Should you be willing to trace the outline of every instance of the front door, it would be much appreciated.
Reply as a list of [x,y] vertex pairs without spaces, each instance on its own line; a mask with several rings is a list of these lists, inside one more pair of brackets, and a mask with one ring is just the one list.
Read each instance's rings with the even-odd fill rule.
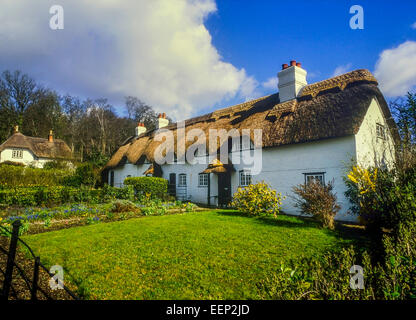
[[220,173],[222,174],[218,174],[218,205],[221,207],[228,205],[228,204],[231,200],[231,174],[229,173]]
[[176,196],[176,174],[174,173],[170,173],[169,177],[168,192],[170,195],[175,196]]

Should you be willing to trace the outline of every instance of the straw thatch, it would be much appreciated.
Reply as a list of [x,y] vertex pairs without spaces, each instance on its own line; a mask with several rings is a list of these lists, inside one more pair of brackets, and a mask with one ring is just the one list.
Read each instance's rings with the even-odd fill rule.
[[207,168],[203,171],[200,173],[225,173],[235,171],[235,169],[231,163],[224,164],[217,159],[216,159],[210,164],[209,164]]
[[0,152],[8,148],[17,148],[30,150],[35,156],[40,158],[59,159],[64,159],[68,160],[72,158],[72,154],[71,150],[68,146],[64,141],[59,139],[55,139],[51,142],[48,141],[48,139],[26,136],[19,132],[15,132],[12,136],[7,139],[4,143],[0,145]]
[[[253,141],[253,129],[262,129],[262,147],[272,147],[351,135],[357,134],[369,106],[373,98],[377,99],[390,128],[394,138],[398,139],[397,129],[386,102],[377,85],[377,81],[368,70],[358,70],[336,77],[306,86],[302,91],[299,98],[280,104],[278,93],[224,109],[218,110],[208,114],[190,119],[185,121],[186,133],[193,129],[201,129],[205,133],[207,149],[209,142],[209,129],[224,129],[228,131],[234,128],[241,134],[243,129],[251,129],[250,137]],[[154,136],[157,131],[150,131],[136,139],[132,138],[115,153],[105,168],[110,168],[123,164],[123,159],[127,157],[130,163],[137,163],[142,157],[146,157],[149,161],[154,162],[154,152],[161,142],[155,141]],[[178,142],[176,124],[171,124],[165,128],[172,130],[175,138],[170,150],[177,151],[177,143],[183,143],[183,137]],[[195,141],[185,141],[186,149]],[[224,131],[221,135],[224,142],[228,137]],[[219,140],[216,147],[219,148]]]

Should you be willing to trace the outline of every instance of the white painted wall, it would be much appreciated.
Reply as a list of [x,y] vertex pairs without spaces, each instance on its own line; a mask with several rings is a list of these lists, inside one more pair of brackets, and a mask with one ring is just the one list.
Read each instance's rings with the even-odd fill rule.
[[[358,132],[355,137],[356,143],[356,155],[358,164],[366,168],[372,166],[379,165],[384,163],[390,168],[394,163],[395,158],[394,151],[394,141],[377,99],[374,98],[371,103],[363,120],[363,122]],[[376,130],[376,123],[382,124],[385,128],[386,136],[385,140],[377,137]]]
[[[27,149],[11,148],[5,148],[0,154],[0,162],[2,162],[9,161],[22,163],[26,165],[31,165],[38,168],[43,168],[43,166],[46,162],[51,161],[51,159],[43,158],[37,158],[31,151]],[[13,158],[12,156],[12,152],[16,149],[23,150],[23,158]]]
[[[346,214],[350,204],[343,194],[346,190],[342,177],[346,175],[348,161],[355,158],[355,140],[353,136],[339,138],[279,147],[264,149],[262,153],[263,164],[261,173],[253,177],[253,183],[258,182],[263,180],[271,185],[277,192],[281,192],[286,198],[283,202],[282,211],[289,214],[300,214],[299,210],[294,206],[292,186],[305,183],[304,173],[325,172],[325,182],[334,180],[334,190],[337,195],[338,201],[342,208],[336,218],[338,220],[355,220],[355,217]],[[245,165],[235,165],[237,172],[233,174],[232,181],[232,192],[236,192],[239,182],[239,176],[238,171],[242,169]]]

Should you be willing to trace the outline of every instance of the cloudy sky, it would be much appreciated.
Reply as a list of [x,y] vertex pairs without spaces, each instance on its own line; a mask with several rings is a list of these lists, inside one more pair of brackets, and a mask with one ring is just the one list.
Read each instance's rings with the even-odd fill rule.
[[[389,98],[402,95],[416,87],[416,1],[399,1],[297,1],[296,6],[287,1],[196,0],[0,0],[0,70],[21,70],[58,92],[93,98],[106,97],[122,112],[124,97],[128,95],[136,96],[154,107],[157,112],[165,112],[174,119],[178,120],[275,92],[277,84],[276,74],[283,64],[292,59],[299,60],[307,71],[310,83],[356,69],[367,68],[375,74],[385,95]],[[349,27],[350,7],[359,3],[364,9],[364,30],[353,30]],[[64,8],[64,30],[50,29],[50,7],[57,4]]]

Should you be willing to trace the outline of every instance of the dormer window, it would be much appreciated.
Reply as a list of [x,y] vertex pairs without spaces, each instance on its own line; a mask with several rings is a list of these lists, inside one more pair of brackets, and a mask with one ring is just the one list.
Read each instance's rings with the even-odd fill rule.
[[377,123],[376,126],[376,132],[377,138],[379,138],[385,140],[386,138],[385,128],[384,125]]
[[19,149],[13,149],[12,152],[12,158],[17,159],[22,159],[23,157],[23,150]]

